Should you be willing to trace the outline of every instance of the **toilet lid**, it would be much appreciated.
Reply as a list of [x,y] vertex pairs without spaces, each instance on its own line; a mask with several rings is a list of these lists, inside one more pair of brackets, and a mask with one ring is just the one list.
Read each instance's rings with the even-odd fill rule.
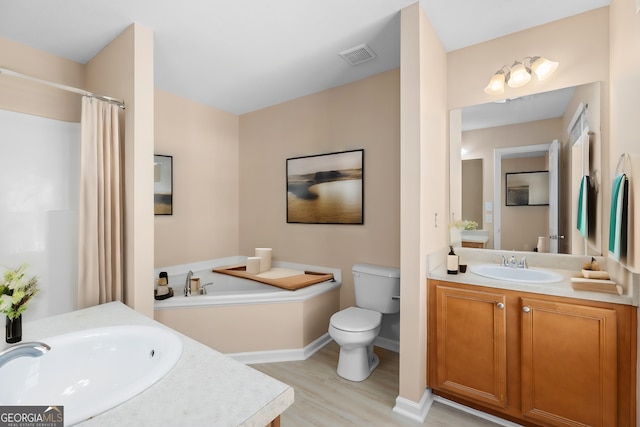
[[350,307],[331,316],[330,323],[334,328],[346,331],[355,332],[360,332],[372,330],[379,326],[381,322],[382,314],[375,311],[354,307]]

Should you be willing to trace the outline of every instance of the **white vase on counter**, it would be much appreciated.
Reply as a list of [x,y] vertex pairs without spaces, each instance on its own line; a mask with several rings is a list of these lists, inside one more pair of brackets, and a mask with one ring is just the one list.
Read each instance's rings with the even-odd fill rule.
[[543,253],[549,252],[549,243],[548,238],[547,238],[543,236],[539,236],[538,239],[537,247],[537,251]]

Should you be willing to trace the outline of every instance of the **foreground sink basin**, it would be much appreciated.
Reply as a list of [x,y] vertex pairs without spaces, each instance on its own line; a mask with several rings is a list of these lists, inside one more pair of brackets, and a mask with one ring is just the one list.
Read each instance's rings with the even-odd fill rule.
[[482,276],[498,280],[523,283],[534,283],[543,284],[559,282],[563,279],[562,275],[552,271],[534,268],[526,268],[528,269],[506,267],[494,264],[482,264],[478,265],[471,265],[469,268],[470,272]]
[[147,326],[116,326],[79,331],[40,340],[50,346],[52,350],[37,358],[23,357],[12,360],[0,368],[0,405],[53,405],[64,406],[64,416],[65,426],[78,423],[114,407],[144,391],[168,373],[178,360],[182,352],[182,342],[177,335],[166,329]]

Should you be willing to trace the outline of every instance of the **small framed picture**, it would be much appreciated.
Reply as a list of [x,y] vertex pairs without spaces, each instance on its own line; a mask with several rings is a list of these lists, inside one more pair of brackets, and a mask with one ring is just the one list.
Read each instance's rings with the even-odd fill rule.
[[506,185],[506,206],[540,206],[549,205],[549,171],[532,171],[531,172],[505,173]]

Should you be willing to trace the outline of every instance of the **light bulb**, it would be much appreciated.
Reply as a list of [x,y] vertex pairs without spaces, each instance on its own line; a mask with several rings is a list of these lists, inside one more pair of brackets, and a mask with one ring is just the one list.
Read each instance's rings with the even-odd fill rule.
[[500,71],[493,75],[488,85],[484,90],[484,92],[490,95],[500,95],[504,93],[505,74],[501,71]]
[[507,83],[510,87],[515,88],[523,86],[529,82],[531,78],[531,74],[529,72],[521,62],[516,62],[511,69],[510,77]]

